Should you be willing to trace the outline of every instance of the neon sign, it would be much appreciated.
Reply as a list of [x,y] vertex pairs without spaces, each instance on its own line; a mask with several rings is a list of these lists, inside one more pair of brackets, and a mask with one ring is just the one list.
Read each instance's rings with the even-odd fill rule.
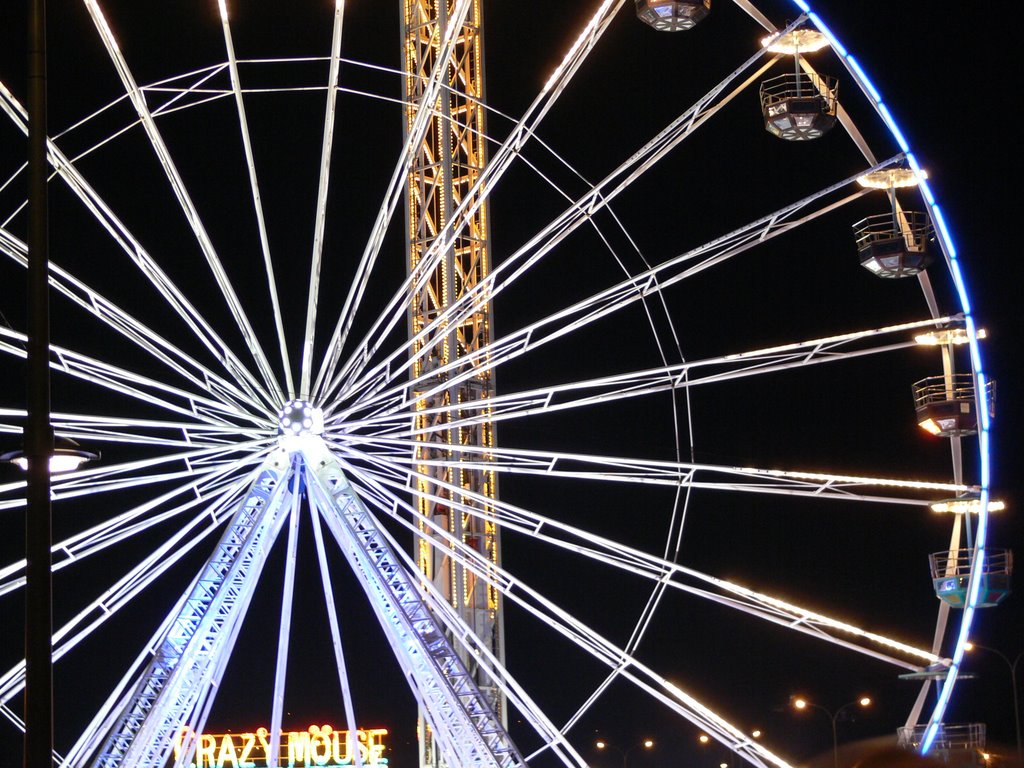
[[[355,755],[365,768],[386,768],[388,764],[383,737],[387,735],[387,729],[360,729],[355,732],[336,730],[330,725],[313,725],[304,731],[281,732],[276,740],[278,748],[278,764],[282,768],[343,768],[356,765]],[[178,735],[174,744],[174,754],[176,761],[183,753],[194,752],[188,768],[265,768],[272,765],[270,758],[274,741],[267,728],[261,727],[252,732],[219,734],[196,733],[186,726]]]

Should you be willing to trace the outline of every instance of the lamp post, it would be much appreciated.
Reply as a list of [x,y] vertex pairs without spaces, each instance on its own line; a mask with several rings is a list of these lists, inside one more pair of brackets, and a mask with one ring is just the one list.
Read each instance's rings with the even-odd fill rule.
[[1024,754],[1022,750],[1021,729],[1020,722],[1018,689],[1016,673],[1017,665],[1024,656],[1024,651],[1020,652],[1012,661],[1007,655],[994,648],[972,642],[965,645],[965,650],[970,651],[976,648],[990,652],[998,656],[1009,667],[1013,700],[1014,722],[1016,739],[1017,761],[1019,765],[1024,765]]
[[25,447],[27,458],[26,524],[25,731],[23,760],[25,768],[49,768],[52,763],[53,736],[52,649],[51,525],[49,459],[54,448],[50,417],[48,269],[47,139],[45,0],[29,0],[28,57],[28,153],[27,404]]
[[646,738],[623,751],[621,747],[602,739],[595,741],[595,746],[598,750],[602,751],[610,749],[618,752],[622,758],[622,768],[628,768],[628,758],[631,753],[637,749],[642,748],[646,750],[651,750],[654,746],[654,742],[651,738]]
[[801,697],[795,697],[791,700],[794,708],[800,710],[811,708],[819,710],[829,717],[831,723],[833,744],[833,752],[834,768],[839,768],[838,753],[838,740],[837,723],[840,717],[845,711],[854,706],[867,707],[873,702],[869,697],[865,696],[844,704],[833,712],[826,708]]

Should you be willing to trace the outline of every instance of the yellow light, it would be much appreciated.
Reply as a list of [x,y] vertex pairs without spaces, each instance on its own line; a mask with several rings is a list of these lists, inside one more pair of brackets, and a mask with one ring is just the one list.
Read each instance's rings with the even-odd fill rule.
[[756,730],[752,731],[751,736],[755,739],[757,739],[761,737],[762,733],[762,731],[758,729],[754,729]]
[[[929,506],[935,513],[969,514],[979,514],[981,509],[980,499],[958,499],[933,503]],[[991,500],[987,505],[988,512],[999,512],[1004,511],[1006,506],[1004,502],[999,500]]]
[[865,696],[859,699],[858,704],[862,707],[869,707],[872,702],[870,697]]
[[710,739],[710,737],[706,734],[700,734],[699,738],[698,739],[701,744],[705,744],[709,743]]
[[964,648],[965,652],[969,652],[973,650],[975,646],[972,642],[968,642],[964,644]]
[[937,423],[932,418],[928,418],[923,421],[919,422],[919,426],[926,431],[934,435],[940,435],[941,430]]
[[881,478],[864,476],[842,475],[785,470],[767,469],[748,467],[743,467],[739,470],[746,473],[802,480],[820,481],[830,483],[855,483],[861,485],[875,485],[887,487],[922,490],[942,490],[961,489],[954,492],[966,493],[977,492],[978,488],[960,484],[937,483],[929,481],[904,480],[893,478]]
[[643,742],[643,747],[647,749],[653,748],[654,744],[654,743],[652,739],[645,739]]
[[928,174],[923,170],[915,171],[903,168],[892,168],[871,172],[860,177],[856,180],[861,187],[872,189],[884,189],[884,190],[917,186],[919,182],[928,178]]
[[795,709],[802,710],[808,706],[808,702],[802,698],[798,698],[793,701],[793,705]]
[[597,749],[602,750],[606,748],[607,744],[602,740],[598,740],[595,744],[595,745]]
[[826,37],[819,31],[808,28],[794,29],[784,35],[778,33],[762,38],[761,44],[771,52],[792,55],[800,53],[811,53],[828,47],[829,43]]
[[[934,346],[951,344],[956,345],[960,345],[967,344],[970,340],[965,328],[952,328],[924,333],[915,336],[915,342],[920,345],[927,345]],[[987,338],[987,332],[983,328],[977,330],[976,336],[979,340]]]

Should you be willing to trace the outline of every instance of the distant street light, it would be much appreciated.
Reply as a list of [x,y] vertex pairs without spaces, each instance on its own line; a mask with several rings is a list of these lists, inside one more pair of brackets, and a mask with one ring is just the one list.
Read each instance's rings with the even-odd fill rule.
[[817,709],[827,715],[830,719],[832,729],[834,768],[839,768],[837,724],[839,717],[850,707],[858,706],[865,708],[871,705],[872,701],[869,697],[865,696],[856,700],[843,704],[834,713],[826,708],[801,697],[795,697],[791,699],[793,707],[798,710],[809,708]]
[[[698,741],[703,747],[711,743],[712,739],[707,733],[701,733],[698,737]],[[762,731],[759,729],[755,729],[750,732],[751,739],[759,739],[762,735]],[[729,762],[719,762],[719,768],[729,768]]]
[[628,758],[631,753],[637,749],[641,748],[648,751],[654,747],[654,741],[648,737],[638,743],[624,750],[616,745],[605,740],[597,740],[594,745],[597,749],[602,751],[610,749],[618,752],[622,758],[622,768],[628,768]]
[[1006,663],[1010,671],[1011,684],[1013,700],[1017,755],[1017,761],[1019,765],[1024,765],[1024,753],[1022,753],[1021,727],[1020,722],[1018,688],[1016,674],[1017,665],[1024,656],[1024,650],[1011,661],[1008,656],[996,649],[976,643],[966,643],[965,650],[970,651],[976,648],[990,652],[996,655]]

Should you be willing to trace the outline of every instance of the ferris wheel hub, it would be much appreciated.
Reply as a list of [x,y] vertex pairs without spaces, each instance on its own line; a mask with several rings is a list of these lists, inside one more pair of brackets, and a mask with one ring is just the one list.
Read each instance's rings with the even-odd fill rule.
[[285,436],[320,435],[324,430],[323,411],[306,400],[294,399],[286,402],[278,412],[278,435]]

